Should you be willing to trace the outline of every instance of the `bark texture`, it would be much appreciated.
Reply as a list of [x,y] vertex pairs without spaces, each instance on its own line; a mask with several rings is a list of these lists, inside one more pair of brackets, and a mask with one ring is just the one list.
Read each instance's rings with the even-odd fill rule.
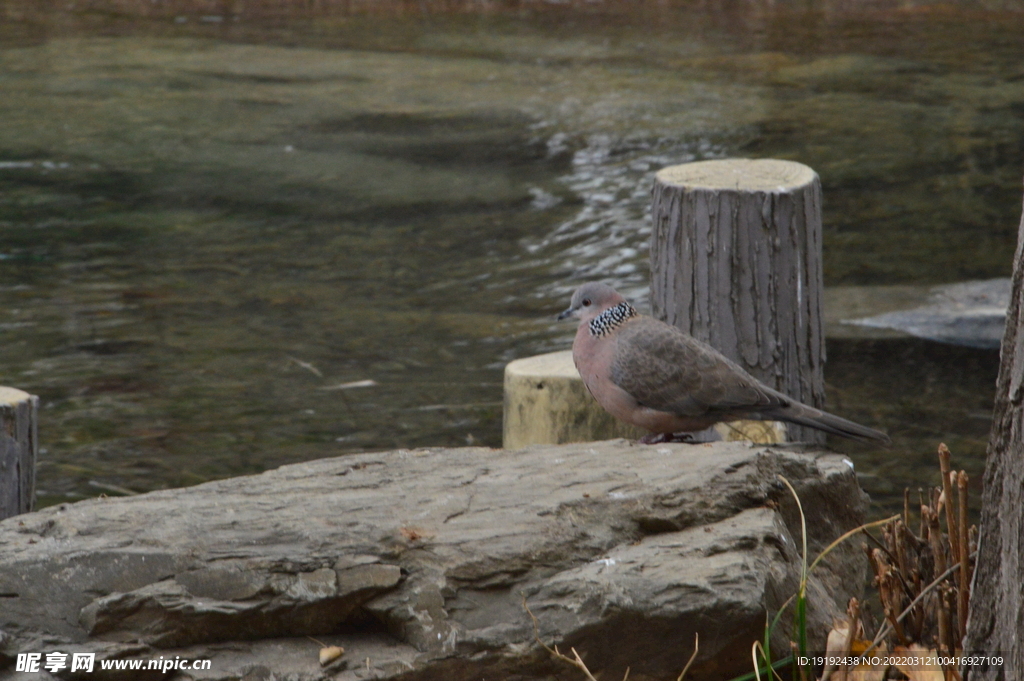
[[31,511],[34,505],[35,487],[35,470],[37,454],[37,412],[38,398],[16,389],[0,387],[0,520]]
[[[735,159],[699,162],[666,168],[658,173],[653,192],[653,234],[651,242],[652,314],[718,349],[766,384],[802,402],[820,408],[824,403],[823,367],[825,360],[822,302],[823,280],[821,256],[821,190],[819,176],[805,165],[786,161]],[[788,427],[789,440],[821,443],[825,435],[808,428]]]
[[1004,657],[1003,664],[965,667],[965,679],[972,681],[998,681],[1023,678],[1024,672],[1024,330],[1022,312],[1024,305],[1024,216],[1022,216],[1014,262],[1011,297],[1001,349],[1000,368],[997,381],[993,425],[990,437],[984,479],[979,551],[972,587],[965,651]]

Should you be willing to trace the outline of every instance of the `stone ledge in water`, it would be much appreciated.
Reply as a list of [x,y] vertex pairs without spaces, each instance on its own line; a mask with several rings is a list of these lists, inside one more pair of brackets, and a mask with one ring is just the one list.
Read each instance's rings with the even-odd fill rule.
[[1011,280],[1004,278],[925,287],[904,285],[868,287],[840,287],[825,290],[826,330],[828,337],[882,337],[905,334],[945,343],[984,349],[997,349],[1002,339],[1011,290]]
[[[799,526],[794,503],[775,476],[782,472],[799,491],[806,511],[812,552],[862,521],[864,499],[850,465],[839,456],[730,443],[642,446],[615,440],[509,451],[480,448],[408,450],[363,454],[287,466],[267,473],[126,498],[94,499],[11,518],[0,523],[0,677],[12,671],[16,652],[97,652],[99,658],[212,658],[210,672],[189,672],[196,679],[241,678],[319,679],[398,678],[406,679],[567,678],[574,674],[539,648],[523,599],[531,607],[545,642],[576,647],[593,669],[619,679],[628,665],[633,679],[674,678],[690,655],[694,631],[701,635],[701,651],[692,679],[724,678],[747,670],[751,642],[761,636],[766,610],[775,611],[796,590],[800,571]],[[820,638],[862,581],[863,557],[849,545],[820,567],[810,585],[810,631]],[[322,670],[317,662],[317,645],[304,636],[347,649],[343,658]]]

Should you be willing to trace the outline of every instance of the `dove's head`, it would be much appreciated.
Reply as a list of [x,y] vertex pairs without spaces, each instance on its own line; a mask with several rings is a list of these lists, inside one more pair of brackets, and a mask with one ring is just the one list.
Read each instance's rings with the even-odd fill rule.
[[593,282],[580,286],[574,293],[571,299],[570,307],[561,313],[558,318],[559,320],[571,317],[578,318],[584,323],[588,323],[606,310],[625,301],[624,297],[611,287],[601,283]]

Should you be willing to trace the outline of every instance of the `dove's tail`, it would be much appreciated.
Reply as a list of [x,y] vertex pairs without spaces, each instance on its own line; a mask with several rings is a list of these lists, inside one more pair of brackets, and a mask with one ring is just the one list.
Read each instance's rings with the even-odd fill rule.
[[802,426],[813,428],[832,434],[864,441],[876,441],[891,445],[891,439],[885,434],[879,431],[826,412],[803,405],[793,404],[792,406],[773,415],[776,419]]

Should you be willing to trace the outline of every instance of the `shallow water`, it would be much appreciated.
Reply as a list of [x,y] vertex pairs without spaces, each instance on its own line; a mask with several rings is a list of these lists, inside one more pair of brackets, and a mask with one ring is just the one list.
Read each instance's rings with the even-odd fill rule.
[[[632,14],[591,9],[371,16],[324,13],[286,18],[16,14],[0,28],[0,381],[42,397],[39,503],[184,485],[313,458],[381,448],[476,443],[500,447],[502,368],[510,359],[568,347],[574,330],[553,320],[573,287],[589,278],[610,281],[643,303],[646,297],[650,178],[663,165],[737,155],[797,159],[819,171],[825,191],[825,284],[931,283],[1009,275],[1019,216],[1024,134],[1024,22],[1020,15],[943,10],[878,12],[855,17],[762,10],[742,16],[643,5]],[[989,421],[997,354],[918,341],[829,342],[829,409],[893,434],[892,451],[832,441],[854,458],[879,508],[899,502],[903,487],[935,481],[934,446],[945,440],[978,486]]]

